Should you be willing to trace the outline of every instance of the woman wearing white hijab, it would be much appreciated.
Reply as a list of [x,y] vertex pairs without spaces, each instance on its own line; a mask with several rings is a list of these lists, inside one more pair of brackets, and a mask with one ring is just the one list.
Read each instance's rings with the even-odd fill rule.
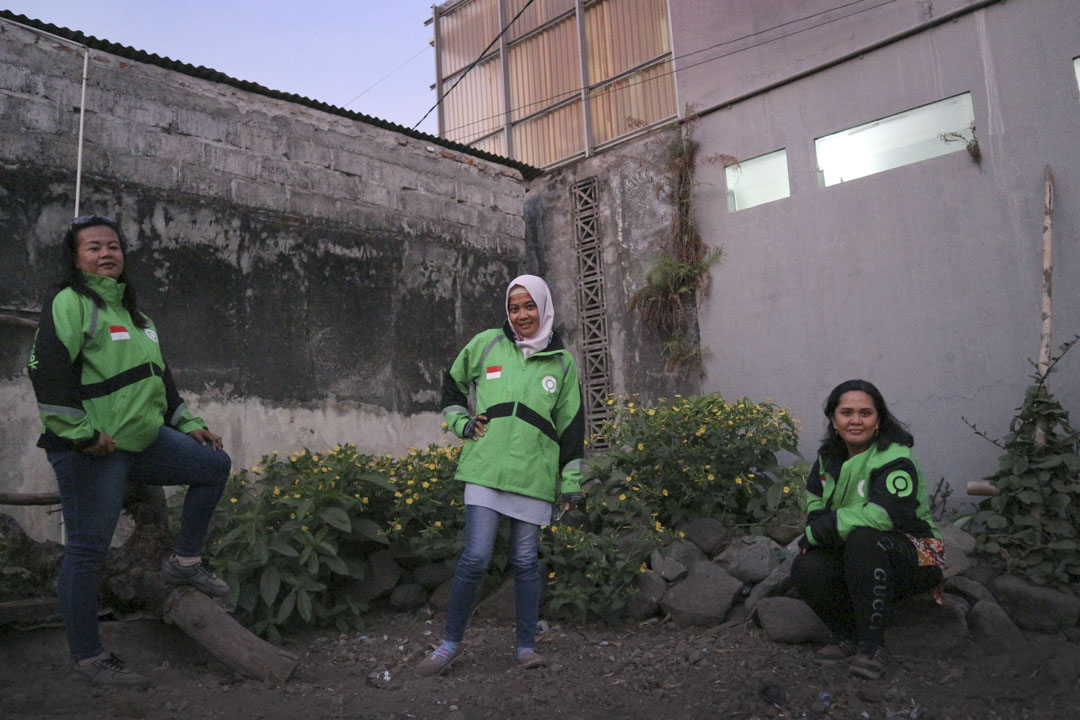
[[[541,584],[538,555],[539,528],[550,523],[552,505],[557,499],[564,509],[580,501],[580,463],[583,455],[584,421],[576,364],[553,329],[554,311],[546,282],[533,275],[521,275],[508,284],[505,302],[507,321],[502,328],[489,329],[475,336],[458,355],[443,381],[443,412],[446,429],[466,440],[455,478],[465,483],[465,544],[454,575],[442,644],[416,667],[416,675],[424,677],[440,674],[461,652],[465,628],[491,557],[500,517],[507,516],[511,523],[510,563],[515,580],[517,662],[526,669],[546,665],[546,661],[534,648]],[[469,387],[476,387],[476,416],[470,416],[468,406]]]

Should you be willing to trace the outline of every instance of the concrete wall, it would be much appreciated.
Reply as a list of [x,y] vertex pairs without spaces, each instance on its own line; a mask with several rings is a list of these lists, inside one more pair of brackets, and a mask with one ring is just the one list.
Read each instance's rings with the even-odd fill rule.
[[[189,404],[223,435],[237,467],[249,466],[263,453],[354,442],[364,451],[384,452],[442,440],[438,412],[442,373],[469,335],[499,322],[505,282],[519,272],[525,260],[522,177],[518,170],[390,130],[105,51],[90,51],[81,210],[118,217],[128,242],[128,268],[143,308],[159,325],[167,358]],[[0,313],[32,317],[59,273],[61,236],[73,214],[82,50],[0,20]],[[44,492],[56,487],[43,453],[33,447],[39,430],[35,402],[24,368],[33,332],[6,324],[0,328],[0,486],[7,491]],[[15,514],[35,534],[50,534],[56,519],[34,510]]]
[[[928,477],[945,477],[956,486],[994,471],[999,450],[973,434],[962,420],[965,416],[996,437],[1004,436],[1038,353],[1042,246],[1043,168],[1050,164],[1056,177],[1054,346],[1080,331],[1080,201],[1080,99],[1072,60],[1080,54],[1080,18],[1075,1],[1024,0],[995,4],[700,118],[697,136],[704,154],[727,153],[743,160],[786,147],[791,197],[734,213],[726,211],[724,168],[704,164],[699,171],[698,220],[707,243],[726,248],[726,260],[715,269],[713,294],[701,305],[699,320],[708,347],[706,390],[777,399],[803,420],[803,451],[812,454],[824,428],[821,406],[829,389],[845,379],[863,376],[879,385],[896,414],[911,426]],[[971,3],[903,0],[802,33],[798,23],[758,37],[758,47],[726,46],[729,56],[678,75],[680,99],[709,107]],[[826,188],[817,186],[814,138],[968,91],[972,97],[982,165],[960,152]],[[825,7],[826,3],[722,2],[670,4],[677,55],[762,30]],[[1080,354],[1073,352],[1063,362],[1051,385],[1067,409],[1080,409]]]
[[664,245],[664,237],[671,227],[672,207],[668,197],[669,177],[664,165],[671,133],[661,131],[617,146],[604,153],[552,171],[531,182],[525,205],[526,233],[529,243],[530,262],[547,278],[556,299],[556,324],[564,327],[571,347],[577,348],[581,334],[577,293],[578,265],[571,187],[578,182],[595,176],[598,182],[599,231],[602,245],[608,328],[612,366],[613,392],[654,397],[696,392],[700,385],[700,377],[678,377],[665,372],[661,341],[627,308],[632,295],[643,286],[650,263]]

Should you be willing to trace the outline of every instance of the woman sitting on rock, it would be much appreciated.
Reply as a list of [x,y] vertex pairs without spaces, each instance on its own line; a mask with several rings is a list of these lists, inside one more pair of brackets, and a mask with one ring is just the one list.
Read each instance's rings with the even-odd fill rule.
[[833,632],[833,641],[814,655],[820,663],[834,664],[850,660],[851,674],[872,679],[880,678],[889,663],[883,635],[888,612],[895,599],[937,588],[943,578],[944,546],[933,522],[926,489],[910,449],[915,440],[891,414],[878,388],[864,380],[848,380],[832,390],[826,402],[827,431],[807,480],[808,519],[791,575],[799,593]]

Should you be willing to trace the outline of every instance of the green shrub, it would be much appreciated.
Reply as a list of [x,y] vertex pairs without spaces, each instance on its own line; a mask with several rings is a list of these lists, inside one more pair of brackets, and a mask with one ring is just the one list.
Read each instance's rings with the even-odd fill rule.
[[281,627],[296,621],[316,627],[332,626],[344,632],[361,626],[365,605],[353,598],[354,582],[363,579],[363,547],[388,544],[380,521],[369,511],[374,496],[391,494],[393,488],[383,477],[367,469],[368,458],[357,454],[354,445],[345,445],[319,456],[302,449],[285,461],[276,454],[265,457],[249,474],[246,470],[231,476],[215,525],[225,529],[213,531],[210,542],[215,567],[232,589],[227,600],[236,606],[253,631],[279,643]]
[[607,455],[590,461],[590,476],[606,507],[637,515],[644,507],[665,525],[673,526],[693,516],[716,517],[732,525],[756,526],[780,520],[802,519],[803,481],[797,470],[779,467],[776,454],[782,450],[797,453],[797,423],[785,409],[769,401],[756,403],[745,398],[728,402],[717,393],[696,397],[660,399],[653,405],[641,405],[635,396],[611,398],[611,416],[600,432],[611,448]]
[[[1049,585],[1064,590],[1080,591],[1080,434],[1069,425],[1068,414],[1046,387],[1045,378],[1035,373],[1035,383],[1027,388],[1024,401],[1010,424],[1010,431],[998,445],[1005,451],[1000,457],[998,471],[986,479],[1001,493],[982,502],[975,521],[976,551],[992,565],[1041,585]],[[1070,343],[1063,347],[1062,354],[1070,347]]]

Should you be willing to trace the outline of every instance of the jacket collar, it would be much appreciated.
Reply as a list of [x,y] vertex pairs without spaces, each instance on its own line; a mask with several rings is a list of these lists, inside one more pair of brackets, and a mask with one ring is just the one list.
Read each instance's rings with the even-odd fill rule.
[[[538,351],[538,353],[565,350],[565,347],[557,331],[553,330],[549,344],[544,350]],[[503,333],[511,343],[516,343],[514,330],[507,319],[502,326]]]

